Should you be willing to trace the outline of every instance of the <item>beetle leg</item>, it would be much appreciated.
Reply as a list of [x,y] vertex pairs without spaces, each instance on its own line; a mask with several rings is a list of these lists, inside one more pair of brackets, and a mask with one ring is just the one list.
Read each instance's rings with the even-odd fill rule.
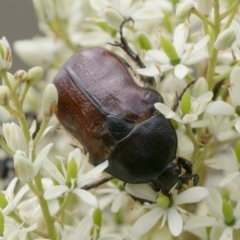
[[87,184],[82,187],[81,188],[81,189],[88,190],[93,189],[91,188],[96,188],[101,185],[115,178],[116,177],[110,176],[102,179],[101,179],[98,181],[88,184]]
[[190,161],[180,157],[177,158],[178,165],[179,165],[183,168],[184,168],[186,172],[185,173],[185,174],[179,177],[181,181],[185,184],[189,184],[187,183],[192,179],[193,179],[194,187],[199,181],[199,175],[197,174],[192,174],[192,163]]
[[[125,51],[127,55],[131,57],[131,59],[137,63],[140,68],[146,68],[146,67],[143,63],[138,55],[139,54],[134,53],[132,49],[130,47],[126,40],[126,39],[123,35],[123,27],[127,22],[132,21],[134,25],[134,21],[131,17],[127,17],[120,25],[119,30],[120,38],[120,42],[116,41],[113,43],[108,43],[113,46],[117,46],[121,48]],[[153,77],[141,76],[141,80],[142,80],[148,83],[152,86],[155,84],[155,81]]]

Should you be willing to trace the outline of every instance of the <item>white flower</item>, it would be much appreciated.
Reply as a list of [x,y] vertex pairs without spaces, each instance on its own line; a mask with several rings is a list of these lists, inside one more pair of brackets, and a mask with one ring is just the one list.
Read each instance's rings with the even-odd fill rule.
[[14,155],[14,164],[17,175],[20,180],[24,182],[28,182],[34,179],[34,178],[37,174],[42,166],[42,164],[47,157],[48,154],[53,144],[51,143],[47,145],[37,154],[36,160],[32,161],[32,153],[31,149],[28,158],[26,154],[26,153],[18,149]]
[[103,209],[111,204],[111,211],[114,213],[118,212],[122,205],[125,197],[128,196],[126,192],[119,189],[119,187],[114,184],[110,182],[107,183],[107,188],[101,188],[96,190],[96,193],[99,194],[105,194],[105,195],[99,198],[99,203],[100,209]]
[[31,40],[23,40],[15,41],[13,47],[18,56],[20,57],[22,61],[31,66],[38,66],[47,67],[58,58],[58,62],[60,56],[64,56],[66,59],[69,55],[70,57],[69,49],[66,49],[62,40],[55,40],[49,37],[37,37]]
[[14,239],[23,240],[27,239],[27,233],[32,231],[38,228],[36,223],[31,226],[26,228],[24,226],[22,229],[23,224],[19,225],[20,224],[10,225],[9,227],[9,224],[5,224],[4,228],[4,232],[3,236],[0,236],[0,240],[7,240]]
[[207,165],[212,168],[216,169],[220,169],[225,171],[226,175],[219,183],[219,186],[222,187],[224,186],[240,175],[239,168],[239,163],[235,152],[231,147],[227,152],[220,154],[219,154],[212,158],[206,160],[205,163]]
[[147,200],[154,203],[147,205],[146,204],[146,208],[152,209],[147,213],[139,218],[135,223],[133,227],[132,232],[133,236],[139,237],[147,232],[158,222],[160,218],[162,218],[162,222],[160,227],[163,227],[167,219],[168,225],[170,231],[173,236],[178,236],[182,232],[183,226],[183,220],[179,212],[181,213],[188,214],[188,212],[181,208],[179,205],[189,203],[193,203],[198,202],[204,199],[208,193],[207,189],[200,187],[193,187],[179,194],[175,191],[170,197],[162,195],[169,199],[169,205],[164,207],[159,206],[158,201],[158,193],[152,190],[149,185],[145,184],[140,184],[136,185],[130,184],[126,184],[126,191],[130,194],[138,198]]
[[[240,199],[239,197],[235,208],[232,213],[229,213],[229,209],[227,210],[225,214],[224,213],[224,202],[219,192],[215,189],[211,189],[207,199],[208,200],[209,210],[209,215],[211,216],[196,216],[191,219],[185,224],[184,229],[187,230],[191,230],[191,231],[198,228],[208,227],[212,227],[211,230],[210,235],[210,239],[216,239],[223,240],[227,239],[229,240],[233,240],[233,233],[234,229],[240,229]],[[231,216],[232,214],[232,221],[227,223],[226,224],[227,218],[226,220],[227,215]],[[221,234],[219,238],[219,233]]]
[[[108,166],[108,161],[106,161],[86,173],[83,173],[86,162],[83,162],[82,155],[79,149],[77,148],[69,154],[68,161],[67,170],[62,162],[62,168],[63,174],[61,174],[55,165],[49,160],[45,161],[43,165],[44,169],[60,184],[48,188],[44,194],[44,198],[48,200],[56,198],[67,192],[71,192],[75,194],[89,205],[95,208],[98,206],[97,199],[89,192],[80,188],[90,183],[91,183],[99,177],[104,169]],[[77,173],[72,178],[68,173],[68,168],[69,164],[73,164],[75,169],[73,170]]]
[[79,223],[76,228],[77,229],[73,229],[71,228],[72,231],[67,231],[67,229],[64,225],[64,227],[63,229],[61,224],[59,227],[61,236],[61,239],[76,240],[85,240],[90,239],[90,231],[93,226],[93,220],[91,216],[87,215],[79,222]]
[[0,41],[0,71],[4,69],[6,70],[10,68],[12,64],[12,59],[11,50],[8,42],[6,38],[4,36]]
[[24,185],[17,193],[15,197],[14,194],[14,192],[16,184],[18,180],[18,178],[14,178],[8,186],[7,189],[2,193],[4,194],[6,199],[8,202],[8,204],[2,211],[4,215],[8,215],[12,213],[16,208],[19,203],[24,195],[28,192],[29,188],[28,185]]
[[101,17],[102,14],[102,18],[96,18],[96,21],[100,21],[104,20],[112,27],[118,29],[121,23],[124,19],[124,18],[131,17],[135,20],[141,20],[145,21],[150,19],[151,20],[155,20],[160,18],[164,16],[163,15],[160,10],[159,7],[159,3],[158,5],[150,4],[146,4],[140,1],[134,2],[131,0],[126,1],[118,0],[114,1],[108,0],[103,1],[95,0],[90,0],[90,4],[93,9],[98,12]]
[[3,126],[3,132],[4,138],[8,146],[15,152],[18,150],[25,151],[23,152],[28,152],[28,147],[21,128],[13,122],[9,123],[4,123]]
[[174,32],[173,39],[173,46],[175,49],[179,59],[179,64],[171,64],[171,61],[165,52],[160,50],[150,50],[146,52],[145,60],[157,63],[158,67],[154,66],[148,68],[138,69],[137,72],[142,75],[151,76],[155,76],[160,75],[165,72],[170,70],[174,70],[174,74],[177,78],[182,79],[185,77],[189,70],[185,65],[192,65],[204,59],[208,56],[206,51],[201,51],[206,45],[210,38],[208,35],[195,44],[191,44],[191,46],[186,50],[186,42],[188,34],[189,28],[188,24],[186,22],[185,24],[181,24],[176,27]]
[[[214,94],[210,91],[207,92],[200,96],[195,99],[193,98],[191,98],[191,108],[188,114],[185,114],[182,118],[176,113],[166,106],[165,104],[161,103],[156,103],[154,104],[155,108],[167,118],[171,118],[180,123],[187,124],[191,124],[197,121],[199,115],[203,113],[205,110],[209,101],[212,99],[213,95]],[[208,123],[202,122],[201,123],[198,127],[202,127],[202,124],[209,124]]]

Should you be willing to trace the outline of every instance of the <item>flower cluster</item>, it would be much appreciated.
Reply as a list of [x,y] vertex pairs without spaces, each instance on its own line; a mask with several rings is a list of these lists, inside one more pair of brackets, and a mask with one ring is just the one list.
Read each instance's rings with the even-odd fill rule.
[[[11,74],[12,57],[11,48],[5,36],[0,37],[0,75],[2,79],[0,86],[0,160],[5,157],[14,169],[15,177],[6,182],[7,188],[1,183],[0,202],[0,239],[58,239],[129,240],[162,239],[192,239],[211,240],[239,240],[240,228],[240,96],[240,23],[239,14],[240,0],[88,0],[32,0],[41,32],[44,36],[13,42],[13,49],[24,62],[32,67],[28,70],[20,70]],[[158,177],[167,176],[163,181],[166,185],[172,182],[171,176],[177,177],[169,192],[168,186],[154,187],[155,178],[149,183],[124,183],[104,172],[111,162],[104,158],[94,167],[89,163],[92,153],[87,153],[84,143],[84,136],[80,136],[83,142],[76,142],[60,128],[56,115],[61,98],[56,87],[52,82],[53,78],[69,57],[80,50],[96,46],[104,47],[119,55],[126,63],[137,84],[152,88],[162,96],[165,102],[155,102],[152,112],[170,121],[177,136],[177,147],[176,158],[168,166],[175,166],[177,170],[169,177],[166,173],[170,168],[163,169]],[[1,181],[6,177],[8,168],[0,162],[0,173]],[[189,159],[189,166],[180,165],[179,159]],[[98,118],[93,115],[89,122],[94,121],[94,125]],[[91,139],[93,148],[95,139]],[[151,78],[151,85],[147,80]],[[72,119],[77,116],[68,116]]]

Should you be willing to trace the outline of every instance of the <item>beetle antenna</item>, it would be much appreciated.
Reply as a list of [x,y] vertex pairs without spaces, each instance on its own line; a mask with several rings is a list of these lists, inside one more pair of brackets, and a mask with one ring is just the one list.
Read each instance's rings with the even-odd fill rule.
[[175,112],[179,105],[179,103],[181,100],[184,94],[189,87],[194,84],[197,80],[194,80],[188,84],[183,90],[181,94],[178,96],[176,92],[176,99],[171,109],[171,110]]
[[[138,54],[134,53],[134,52],[130,47],[126,40],[126,39],[123,35],[123,28],[126,23],[130,21],[134,24],[134,22],[133,18],[129,17],[128,16],[120,25],[119,30],[120,38],[120,42],[116,41],[113,42],[115,43],[107,43],[113,46],[117,46],[123,49],[128,56],[130,56],[130,57],[133,61],[137,63],[137,65],[141,68],[147,68],[141,60]],[[152,77],[145,76],[143,77],[141,76],[145,82],[148,82],[151,86],[155,85],[155,79]]]

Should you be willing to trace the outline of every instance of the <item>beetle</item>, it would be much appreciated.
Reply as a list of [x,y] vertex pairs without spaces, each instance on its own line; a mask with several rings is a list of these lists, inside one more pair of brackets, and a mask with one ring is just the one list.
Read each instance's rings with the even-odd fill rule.
[[[59,99],[56,114],[57,118],[66,130],[83,145],[84,149],[89,153],[89,162],[95,166],[108,159],[110,163],[105,171],[126,183],[151,183],[152,188],[157,191],[161,191],[167,194],[175,184],[179,181],[187,184],[190,179],[194,178],[194,184],[197,184],[198,179],[196,174],[192,174],[191,162],[176,157],[177,147],[177,136],[170,120],[166,118],[155,110],[154,103],[160,102],[164,102],[162,96],[156,91],[150,88],[140,86],[136,83],[128,69],[128,64],[120,57],[108,50],[100,47],[96,47],[80,51],[74,55],[68,60],[55,77],[53,81],[57,89],[59,95]],[[174,180],[172,184],[163,184],[166,182],[173,177]],[[180,177],[182,168],[187,172]],[[160,177],[166,169],[165,178]],[[178,184],[177,189],[181,188],[183,184]],[[172,161],[176,159],[176,164]]]

